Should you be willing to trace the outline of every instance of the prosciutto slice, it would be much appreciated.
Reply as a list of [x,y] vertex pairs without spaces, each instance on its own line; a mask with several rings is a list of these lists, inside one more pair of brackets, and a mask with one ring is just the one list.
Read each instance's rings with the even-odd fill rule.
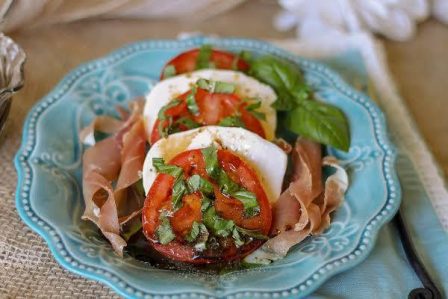
[[[263,246],[247,257],[245,261],[250,263],[265,264],[283,258],[287,254],[291,247],[303,241],[307,236],[321,234],[330,224],[330,215],[341,203],[348,186],[348,178],[344,169],[339,166],[336,159],[330,156],[322,158],[321,146],[314,142],[299,137],[292,154],[294,169],[291,182],[286,190],[281,194],[274,207],[274,218],[272,232],[275,236],[267,241]],[[323,185],[322,178],[322,166],[334,167],[335,172],[327,178]]]
[[[130,106],[131,110],[130,115],[120,110],[120,115],[125,118],[118,120],[107,117],[101,117],[96,119],[80,133],[81,140],[93,145],[83,153],[83,194],[86,208],[82,218],[91,221],[97,225],[104,235],[110,242],[117,253],[121,255],[126,242],[120,235],[121,226],[133,217],[140,213],[144,198],[140,198],[133,190],[132,186],[139,181],[146,150],[146,136],[141,115],[143,105],[139,102],[132,102]],[[95,129],[113,135],[96,143],[93,137]]]

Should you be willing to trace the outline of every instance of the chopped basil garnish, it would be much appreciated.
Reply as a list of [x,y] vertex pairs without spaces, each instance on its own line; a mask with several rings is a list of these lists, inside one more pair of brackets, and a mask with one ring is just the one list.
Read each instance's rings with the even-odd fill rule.
[[199,113],[199,108],[196,102],[195,96],[197,90],[195,86],[193,86],[191,90],[186,99],[187,107],[190,112],[194,115],[198,115]]
[[199,53],[196,62],[196,69],[213,68],[214,68],[214,64],[210,61],[211,59],[212,49],[211,45],[202,45],[199,50]]
[[260,120],[266,121],[266,116],[264,113],[257,111],[255,111],[261,107],[261,101],[257,101],[253,103],[252,103],[245,107],[246,110],[255,117]]
[[251,217],[252,217],[258,214],[260,210],[259,207],[256,196],[255,194],[246,190],[242,189],[232,193],[231,195],[235,198],[242,202],[243,204],[246,216]]
[[[173,118],[165,114],[167,110],[180,104],[181,100],[177,99],[170,102],[166,105],[161,108],[158,114],[159,123],[158,128],[159,135],[162,137],[166,137],[169,135],[171,127],[173,123]],[[165,126],[165,122],[163,122],[167,120],[168,122],[167,126]]]
[[182,117],[178,119],[173,123],[173,127],[176,127],[176,129],[181,125],[187,128],[188,129],[192,129],[200,127],[201,125],[193,120],[187,117]]
[[254,239],[267,240],[269,239],[269,237],[260,233],[259,231],[254,230],[250,230],[242,228],[243,227],[236,226],[236,229],[242,234],[250,237]]
[[217,214],[215,208],[211,207],[204,213],[203,217],[203,221],[206,227],[216,236],[226,237],[228,236],[232,233],[233,229],[235,226],[234,222],[231,220],[227,220],[222,218]]
[[165,164],[164,159],[162,158],[152,158],[152,163],[157,172],[162,173],[168,174],[172,176],[176,179],[177,179],[183,174],[183,170],[181,167],[174,165]]
[[233,116],[229,116],[222,119],[220,121],[218,124],[219,126],[230,127],[238,127],[245,128],[245,125],[241,118],[241,117],[235,115]]
[[188,190],[186,185],[184,181],[182,180],[177,180],[174,185],[173,187],[172,196],[172,202],[173,210],[175,211],[179,209],[182,205],[182,200],[183,196],[187,193]]
[[213,179],[217,179],[217,178],[219,174],[219,165],[217,155],[217,148],[213,145],[210,146],[201,150],[202,153],[204,158],[206,169],[207,174]]
[[219,81],[215,81],[204,79],[199,79],[196,84],[199,87],[206,90],[211,93],[223,93],[230,94],[234,93],[236,89],[236,85],[232,83],[225,82]]
[[223,169],[220,169],[219,174],[218,180],[217,182],[220,188],[220,190],[223,194],[231,196],[232,194],[240,189],[240,186],[231,179]]
[[164,68],[163,73],[163,78],[167,78],[172,77],[176,75],[176,71],[175,66],[170,64],[171,65],[168,65]]
[[213,185],[208,181],[203,178],[199,175],[195,174],[188,179],[188,183],[189,189],[191,193],[199,191],[205,194],[213,194]]
[[194,221],[191,228],[190,232],[186,235],[185,239],[189,242],[193,242],[198,236],[200,232],[200,224],[198,222]]
[[205,196],[202,196],[201,209],[202,212],[205,212],[211,205],[211,201],[213,201],[209,198]]
[[169,103],[162,107],[158,113],[158,119],[161,120],[165,120],[169,117],[164,113],[169,109],[172,108],[180,104],[182,100],[176,99],[169,102]]
[[233,229],[232,233],[232,237],[234,241],[235,245],[237,248],[245,244],[245,242],[241,237],[239,232],[236,226]]
[[160,216],[160,222],[159,227],[158,227],[156,232],[159,242],[164,245],[168,244],[170,242],[175,239],[175,235],[172,230],[170,222],[167,216],[163,213],[161,213]]

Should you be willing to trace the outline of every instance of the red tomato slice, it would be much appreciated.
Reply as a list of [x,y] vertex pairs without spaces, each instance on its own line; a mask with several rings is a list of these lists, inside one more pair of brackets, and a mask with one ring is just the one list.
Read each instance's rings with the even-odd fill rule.
[[[166,174],[159,174],[156,178],[147,195],[144,205],[142,214],[143,232],[153,247],[162,254],[173,260],[197,264],[203,264],[240,259],[259,247],[264,242],[260,240],[254,240],[238,248],[234,244],[231,237],[221,240],[219,249],[209,250],[202,252],[195,252],[194,247],[184,240],[185,235],[189,232],[194,221],[200,222],[202,218],[201,205],[201,197],[197,194],[185,195],[182,200],[183,206],[169,218],[176,239],[165,245],[158,243],[156,233],[159,223],[159,217],[162,209],[171,211],[172,190],[174,183],[174,178]],[[232,220],[239,226],[246,229],[255,230],[267,235],[270,230],[272,219],[271,207],[267,197],[255,172],[241,158],[226,150],[218,150],[218,160],[222,168],[235,182],[256,194],[260,210],[259,214],[250,218],[245,218],[243,214],[243,206],[239,200],[223,195],[215,186],[215,209],[222,218]],[[207,176],[204,159],[200,149],[184,151],[175,157],[168,163],[183,168],[185,179],[195,174],[199,174],[214,184],[212,180]]]
[[[182,102],[178,105],[169,109],[165,113],[166,115],[172,117],[174,121],[182,117],[186,117],[193,120],[202,126],[211,125],[217,125],[224,118],[239,113],[242,121],[247,129],[265,138],[265,133],[262,125],[260,121],[245,109],[246,103],[244,102],[235,94],[211,93],[198,87],[195,97],[195,99],[199,109],[199,115],[192,115],[188,110],[186,103],[186,99],[190,91],[187,92],[178,97]],[[154,125],[151,134],[150,142],[152,144],[161,138],[159,131],[160,120],[157,120]],[[167,120],[163,123],[162,127],[166,128],[169,124]],[[188,130],[189,128],[180,126],[179,130],[182,131]]]
[[[162,72],[160,79],[164,79],[164,69],[169,65],[175,66],[176,71],[176,75],[194,71],[196,70],[196,63],[200,50],[196,48],[182,53],[175,57],[166,64]],[[218,50],[212,50],[211,52],[210,59],[214,64],[217,69],[232,69],[235,64],[234,62],[237,58],[236,66],[237,70],[243,71],[247,71],[249,67],[248,63],[234,54],[229,52]]]

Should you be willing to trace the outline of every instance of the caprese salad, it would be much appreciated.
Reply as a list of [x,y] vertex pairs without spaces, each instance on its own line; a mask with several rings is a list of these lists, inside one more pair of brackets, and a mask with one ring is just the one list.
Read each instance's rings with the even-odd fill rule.
[[[88,146],[83,155],[83,193],[86,207],[83,218],[94,222],[119,255],[132,250],[134,239],[143,237],[147,246],[167,261],[199,265],[243,260],[252,264],[266,264],[284,257],[291,247],[311,235],[319,234],[330,225],[330,215],[341,203],[348,185],[347,173],[332,156],[323,157],[322,144],[348,151],[350,143],[348,122],[342,111],[315,98],[311,87],[307,85],[300,70],[296,65],[272,56],[251,56],[247,53],[233,53],[205,45],[182,53],[168,61],[161,72],[160,80],[142,100],[131,101],[130,109],[117,108],[117,117],[100,116],[80,132],[80,138]],[[331,175],[325,175],[324,167],[332,167]],[[286,140],[277,132],[289,132]]]

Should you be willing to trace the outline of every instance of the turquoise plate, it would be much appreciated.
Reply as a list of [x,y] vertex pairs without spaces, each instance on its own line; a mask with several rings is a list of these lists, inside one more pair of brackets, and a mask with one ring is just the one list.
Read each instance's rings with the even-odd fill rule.
[[[83,276],[103,282],[125,297],[140,298],[199,298],[218,297],[239,298],[274,297],[298,298],[309,294],[330,277],[354,266],[366,258],[373,246],[380,227],[390,219],[398,209],[400,201],[400,190],[394,166],[396,153],[388,138],[384,116],[372,101],[343,82],[339,76],[321,64],[295,56],[264,42],[244,39],[218,39],[200,37],[184,40],[155,40],[137,43],[123,48],[105,57],[83,65],[73,71],[30,111],[24,127],[22,144],[14,160],[19,175],[16,197],[17,210],[24,221],[45,239],[55,258],[62,266]],[[235,271],[219,275],[194,273],[153,268],[126,256],[122,259],[116,256],[91,223],[79,220],[84,208],[81,190],[81,159],[83,147],[78,140],[78,131],[96,115],[113,113],[114,105],[124,105],[134,97],[146,94],[157,81],[162,67],[168,59],[183,51],[206,43],[233,51],[247,50],[259,54],[271,54],[285,59],[301,67],[320,100],[339,106],[350,120],[352,144],[349,153],[344,153],[328,147],[329,152],[339,158],[348,170],[351,183],[344,203],[335,213],[330,228],[319,236],[311,237],[294,248],[285,259],[261,268]]]

